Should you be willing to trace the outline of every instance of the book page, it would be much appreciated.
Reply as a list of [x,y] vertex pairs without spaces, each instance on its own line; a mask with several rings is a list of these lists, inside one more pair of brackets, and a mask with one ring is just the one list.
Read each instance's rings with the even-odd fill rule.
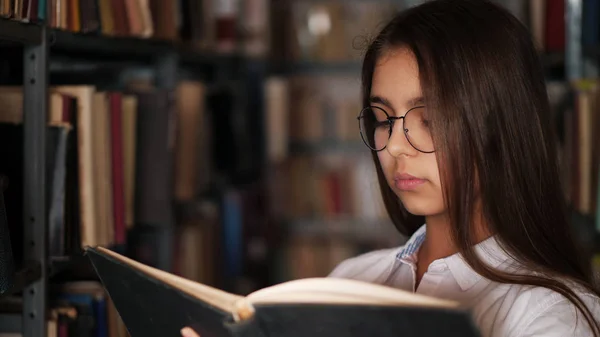
[[381,285],[348,279],[330,278],[308,278],[290,281],[259,290],[247,296],[251,303],[256,304],[289,303],[311,303],[334,304],[362,304],[407,306],[436,307],[457,308],[459,304],[453,301],[435,298],[402,290]]

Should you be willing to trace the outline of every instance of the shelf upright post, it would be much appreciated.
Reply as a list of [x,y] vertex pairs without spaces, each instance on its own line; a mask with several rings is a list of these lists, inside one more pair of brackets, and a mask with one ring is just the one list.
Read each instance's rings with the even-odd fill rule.
[[24,60],[23,78],[24,100],[23,124],[24,128],[24,212],[23,216],[24,240],[24,260],[39,265],[41,269],[39,278],[26,287],[23,292],[24,301],[22,327],[23,337],[46,337],[47,253],[47,233],[46,229],[45,194],[46,153],[45,149],[48,97],[48,57],[47,28],[41,27],[41,41],[37,44],[25,45],[23,54]]
[[[158,268],[169,271],[171,270],[174,245],[174,231],[175,224],[173,207],[170,203],[169,205],[165,205],[169,210],[172,215],[168,217],[172,220],[154,229],[156,237],[156,242],[158,243],[157,252],[158,261],[157,262]],[[176,88],[178,77],[179,56],[177,52],[169,50],[157,58],[155,69],[155,83],[158,88],[164,89],[172,92]]]

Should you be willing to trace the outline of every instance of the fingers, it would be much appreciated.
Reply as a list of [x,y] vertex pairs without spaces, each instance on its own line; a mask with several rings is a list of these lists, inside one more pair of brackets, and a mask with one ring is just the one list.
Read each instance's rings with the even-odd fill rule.
[[188,327],[186,327],[180,330],[181,334],[184,337],[200,337],[194,330]]

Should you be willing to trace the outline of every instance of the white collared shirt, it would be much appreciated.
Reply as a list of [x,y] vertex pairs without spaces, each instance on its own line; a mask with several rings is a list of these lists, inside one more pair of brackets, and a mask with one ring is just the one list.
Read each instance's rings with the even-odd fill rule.
[[[415,290],[417,251],[425,237],[425,224],[402,247],[371,252],[344,261],[333,270],[329,277],[349,278],[386,285],[418,293],[457,301],[470,310],[475,324],[479,327],[482,337],[531,337],[535,336],[558,337],[585,337],[594,335],[582,313],[563,296],[546,288],[492,282],[480,276],[457,254],[432,262]],[[495,268],[510,272],[520,271],[515,260],[506,254],[500,247],[495,238],[491,237],[474,248],[483,261]],[[600,299],[592,294],[577,292],[588,306],[596,319],[600,320]]]

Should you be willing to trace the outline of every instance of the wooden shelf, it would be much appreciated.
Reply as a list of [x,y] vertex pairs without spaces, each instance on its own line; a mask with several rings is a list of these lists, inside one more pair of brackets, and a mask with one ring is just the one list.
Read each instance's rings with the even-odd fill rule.
[[81,57],[87,59],[98,59],[105,60],[110,59],[142,61],[155,61],[167,54],[175,54],[181,63],[203,65],[234,61],[241,56],[237,53],[216,53],[193,48],[183,42],[179,42],[149,38],[125,37],[78,33],[56,29],[52,29],[49,36],[51,55],[67,56],[76,58]]
[[0,18],[0,41],[26,45],[33,45],[41,43],[42,33],[42,27],[39,25],[27,23],[9,19]]
[[[336,74],[360,75],[362,68],[362,59],[358,60],[327,61],[313,60],[304,60],[284,62],[276,62],[270,65],[270,72],[276,74],[292,75],[295,74],[329,74],[327,75]],[[551,68],[564,66],[565,60],[565,52],[543,52],[539,54],[541,63],[544,68]],[[600,56],[600,47],[595,53]]]
[[339,74],[360,75],[362,63],[362,60],[350,61],[310,61],[292,61],[284,63],[275,63],[270,66],[270,73],[277,74],[291,75],[296,74]]
[[346,239],[351,241],[374,242],[381,242],[400,243],[405,239],[396,230],[392,222],[384,219],[368,219],[350,218],[326,219],[297,219],[286,222],[285,228],[288,233],[294,236],[335,237]]
[[[289,152],[294,155],[299,154],[316,154],[327,153],[325,154],[336,153],[361,154],[368,154],[370,150],[365,145],[361,140],[354,141],[323,140],[325,141],[309,142],[291,142],[289,145]],[[358,133],[358,123],[355,131]]]
[[74,256],[69,256],[51,257],[50,259],[48,276],[51,277],[56,275],[66,270],[68,270],[85,262],[85,256],[81,255]]
[[583,46],[582,49],[583,55],[587,56],[588,57],[593,57],[597,58],[600,57],[600,46]]
[[94,34],[75,33],[68,31],[56,29],[51,29],[49,36],[50,47],[53,52],[85,54],[93,54],[97,57],[107,57],[105,56],[118,57],[153,58],[162,53],[173,50],[172,44],[166,41],[160,41],[152,39],[145,39],[130,37],[113,37]]
[[[48,39],[51,58],[58,57],[80,60],[89,62],[117,60],[123,62],[131,61],[140,62],[154,62],[167,54],[175,54],[181,62],[190,65],[210,65],[218,63],[235,61],[241,57],[240,53],[215,53],[210,51],[195,49],[182,42],[178,42],[148,38],[107,36],[89,33],[79,33],[58,29],[48,28]],[[6,43],[35,45],[41,43],[43,26],[8,19],[0,18],[0,41]]]
[[21,334],[22,330],[23,319],[21,314],[16,313],[0,313],[0,333],[5,333],[10,335],[14,334],[17,335]]
[[565,54],[562,52],[550,52],[546,53],[541,53],[540,55],[540,59],[541,63],[544,68],[549,68],[560,67],[564,66],[565,62]]
[[41,276],[41,265],[38,263],[32,263],[34,262],[28,264],[16,272],[14,278],[13,282],[13,286],[6,292],[2,296],[12,295],[23,290],[28,286],[35,281],[39,280]]

